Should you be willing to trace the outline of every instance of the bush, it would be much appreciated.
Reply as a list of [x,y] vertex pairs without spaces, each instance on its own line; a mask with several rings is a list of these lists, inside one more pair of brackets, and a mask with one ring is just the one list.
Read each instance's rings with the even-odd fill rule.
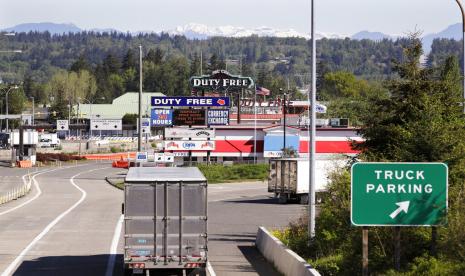
[[386,275],[391,276],[397,275],[404,276],[412,276],[435,275],[464,275],[465,264],[457,262],[453,262],[442,258],[438,258],[432,257],[428,255],[423,255],[425,256],[417,257],[409,267],[408,271],[402,272],[396,271],[391,269],[386,272]]
[[44,162],[61,161],[82,160],[83,160],[86,158],[70,154],[60,153],[37,153],[36,158],[36,160],[40,162]]
[[111,147],[110,148],[111,153],[116,153],[120,152],[120,149],[116,147],[113,146]]
[[320,258],[314,261],[312,260],[308,260],[308,261],[321,275],[330,276],[337,275],[341,275],[343,256],[342,254],[334,254],[336,255],[331,255]]

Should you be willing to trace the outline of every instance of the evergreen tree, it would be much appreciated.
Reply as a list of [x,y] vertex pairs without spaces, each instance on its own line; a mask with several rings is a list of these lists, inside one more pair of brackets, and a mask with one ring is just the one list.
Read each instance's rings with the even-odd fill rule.
[[123,71],[125,71],[129,69],[136,69],[138,65],[139,62],[135,54],[134,50],[130,49],[127,50],[125,57],[124,55],[122,67]]
[[200,61],[201,63],[200,56],[196,53],[194,53],[191,60],[190,67],[190,76],[199,76],[200,74]]
[[91,67],[86,57],[82,54],[83,55],[80,55],[78,59],[71,65],[70,70],[70,71],[78,73],[83,70],[90,71],[91,71]]
[[164,57],[164,53],[160,48],[156,48],[156,50],[150,49],[146,56],[145,56],[144,60],[150,62],[154,63],[154,64],[158,65],[162,63]]

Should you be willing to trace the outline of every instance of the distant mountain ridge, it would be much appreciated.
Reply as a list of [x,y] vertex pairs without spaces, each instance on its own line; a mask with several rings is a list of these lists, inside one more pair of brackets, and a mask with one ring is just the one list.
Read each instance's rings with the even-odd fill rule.
[[59,24],[50,22],[42,22],[40,23],[26,23],[3,29],[1,31],[12,32],[29,32],[31,31],[44,32],[48,31],[52,34],[75,33],[83,31],[82,29],[71,23],[63,23]]
[[457,40],[461,40],[463,35],[462,30],[462,25],[461,23],[457,23],[449,26],[444,30],[438,33],[434,33],[423,36],[423,45],[425,49],[430,49],[434,39],[439,38],[444,38]]
[[365,31],[361,31],[351,36],[352,39],[360,40],[365,39],[373,40],[377,41],[385,39],[394,39],[397,37],[391,35],[385,34],[381,32],[375,32]]
[[[216,36],[229,37],[245,37],[255,35],[262,37],[301,37],[309,39],[311,35],[302,33],[292,29],[281,30],[264,26],[255,28],[248,28],[232,26],[227,26],[211,27],[203,24],[191,23],[183,26],[179,26],[172,30],[150,31],[133,32],[133,34],[146,33],[159,33],[163,32],[172,35],[183,35],[190,39],[205,39]],[[76,33],[87,30],[80,28],[74,24],[70,23],[61,23],[43,22],[41,23],[26,23],[3,29],[1,31],[14,32],[25,32],[34,31],[43,32],[47,31],[53,34]],[[423,44],[426,51],[430,50],[433,40],[437,38],[446,38],[458,40],[462,39],[462,26],[460,22],[449,26],[445,29],[437,33],[433,33],[423,36]],[[317,33],[317,39],[325,38],[342,39],[347,37],[358,40],[367,39],[377,41],[384,39],[396,39],[398,35],[391,35],[380,32],[370,31],[364,30],[351,36],[347,35],[321,33]],[[100,28],[95,28],[86,31],[102,32],[123,32],[113,28],[98,29]]]

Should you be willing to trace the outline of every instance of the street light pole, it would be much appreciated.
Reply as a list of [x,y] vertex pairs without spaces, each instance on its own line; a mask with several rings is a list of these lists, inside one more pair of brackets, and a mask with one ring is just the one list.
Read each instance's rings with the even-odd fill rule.
[[[456,0],[457,3],[460,9],[462,16],[462,23],[463,27],[462,31],[463,36],[462,37],[463,49],[462,53],[463,59],[463,96],[465,100],[465,11],[463,6],[460,0]],[[465,114],[465,101],[463,104],[463,109]]]
[[140,77],[139,82],[140,80],[139,87],[138,116],[139,120],[138,121],[138,149],[139,153],[141,151],[142,133],[142,128],[141,130],[142,122],[142,86],[143,78],[142,73],[143,75],[142,68],[142,45],[139,46],[140,62],[139,67],[140,73]]
[[312,81],[311,90],[309,91],[308,98],[310,111],[308,131],[309,137],[309,169],[310,173],[309,182],[309,191],[308,210],[309,214],[308,225],[308,237],[310,242],[315,235],[315,171],[316,139],[316,129],[315,125],[316,119],[316,55],[315,10],[315,0],[311,0],[311,33],[312,55]]
[[256,85],[254,81],[254,83],[254,164],[257,164],[257,100]]
[[[282,151],[283,157],[284,157],[286,150],[286,115],[287,113],[286,108],[286,104],[287,94],[286,91],[283,95],[284,98],[282,107],[283,109],[283,153]],[[282,89],[279,90],[282,91]]]

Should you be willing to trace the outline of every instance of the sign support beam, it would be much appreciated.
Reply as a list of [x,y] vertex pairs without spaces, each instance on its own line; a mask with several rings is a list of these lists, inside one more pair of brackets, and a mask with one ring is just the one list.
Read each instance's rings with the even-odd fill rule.
[[431,256],[437,257],[437,245],[436,247],[437,241],[437,227],[435,226],[434,225],[431,229]]
[[364,226],[362,230],[362,276],[367,276],[369,275],[368,264],[369,259],[368,258],[368,227]]
[[401,244],[400,239],[401,241],[401,231],[399,226],[395,226],[397,227],[394,227],[394,265],[396,270],[398,271],[400,270]]

